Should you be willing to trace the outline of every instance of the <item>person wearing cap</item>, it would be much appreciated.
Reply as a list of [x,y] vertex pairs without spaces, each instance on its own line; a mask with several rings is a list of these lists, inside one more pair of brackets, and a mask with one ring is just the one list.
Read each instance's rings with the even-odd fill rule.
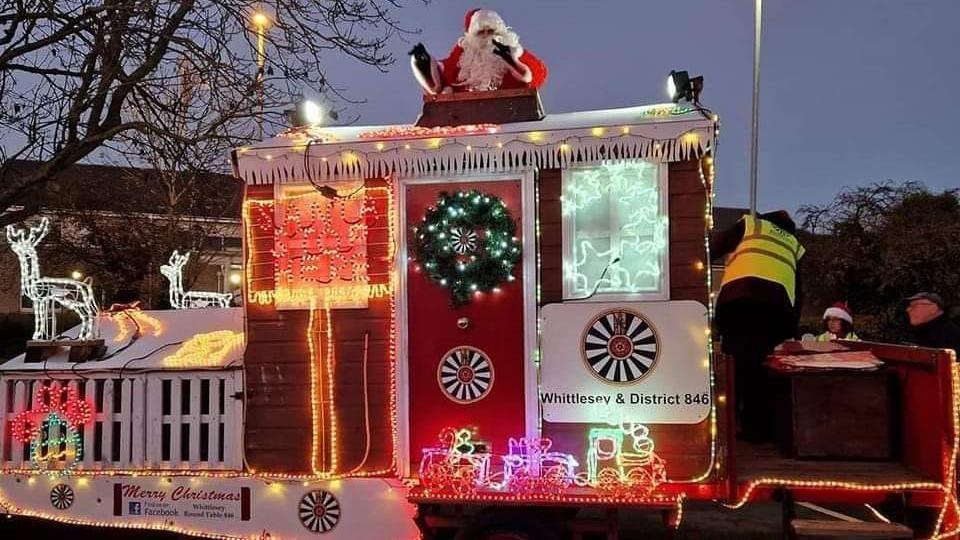
[[946,305],[942,297],[936,293],[920,292],[906,299],[907,304],[906,309],[914,341],[918,346],[943,349],[952,349],[955,353],[960,354],[960,327],[950,321],[946,313]]
[[746,215],[730,228],[715,233],[710,240],[711,255],[715,259],[729,254],[716,303],[715,318],[723,352],[733,356],[735,364],[736,408],[745,439],[755,442],[761,442],[772,438],[774,425],[772,398],[769,394],[770,385],[763,363],[778,344],[796,336],[802,300],[797,268],[805,250],[796,237],[796,225],[785,210],[755,215]]
[[853,318],[849,308],[845,302],[837,302],[825,310],[823,317],[826,328],[825,332],[817,336],[816,340],[822,342],[841,340],[859,341],[859,337],[853,332]]

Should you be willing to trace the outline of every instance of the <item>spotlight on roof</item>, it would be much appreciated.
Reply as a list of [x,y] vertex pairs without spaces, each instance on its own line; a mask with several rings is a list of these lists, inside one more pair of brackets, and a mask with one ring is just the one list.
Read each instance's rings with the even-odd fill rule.
[[667,92],[672,102],[676,103],[683,99],[689,102],[698,103],[700,95],[703,89],[704,80],[702,76],[690,78],[687,71],[680,71],[672,70],[669,75],[667,81]]
[[314,101],[305,99],[298,103],[296,112],[299,122],[296,123],[299,125],[313,125],[322,123],[324,116],[323,106]]
[[329,120],[335,121],[339,120],[338,112],[318,102],[307,99],[302,99],[294,104],[293,108],[285,110],[284,112],[291,127],[296,127],[322,125]]

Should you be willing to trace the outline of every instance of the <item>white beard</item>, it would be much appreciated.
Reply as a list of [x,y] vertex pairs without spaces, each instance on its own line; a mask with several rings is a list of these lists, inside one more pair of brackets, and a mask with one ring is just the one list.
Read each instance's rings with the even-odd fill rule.
[[498,89],[502,83],[504,75],[511,69],[505,61],[494,53],[493,39],[513,48],[515,57],[519,57],[522,52],[517,35],[513,32],[506,29],[496,33],[493,38],[470,35],[465,35],[459,40],[459,44],[464,50],[458,62],[459,72],[457,86],[461,86],[471,91],[485,91]]

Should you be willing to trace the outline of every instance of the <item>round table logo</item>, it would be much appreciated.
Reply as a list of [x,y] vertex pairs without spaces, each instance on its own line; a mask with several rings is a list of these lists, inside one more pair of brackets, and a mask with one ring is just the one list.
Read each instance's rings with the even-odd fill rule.
[[59,510],[65,510],[71,507],[75,498],[74,492],[70,486],[65,484],[58,484],[53,487],[50,493],[50,502],[53,507]]
[[601,313],[592,320],[584,330],[581,341],[581,350],[584,361],[590,372],[603,381],[615,384],[627,384],[637,382],[651,373],[657,364],[659,347],[657,334],[654,328],[644,316],[635,311],[623,309],[615,309]]
[[490,359],[482,350],[468,346],[460,346],[452,349],[443,356],[438,366],[437,377],[439,386],[447,398],[457,403],[465,404],[479,401],[488,395],[494,383],[494,372],[493,365]]
[[334,495],[324,490],[315,490],[307,493],[301,498],[298,509],[299,518],[304,527],[315,533],[326,533],[336,528],[341,516],[341,511],[339,502]]

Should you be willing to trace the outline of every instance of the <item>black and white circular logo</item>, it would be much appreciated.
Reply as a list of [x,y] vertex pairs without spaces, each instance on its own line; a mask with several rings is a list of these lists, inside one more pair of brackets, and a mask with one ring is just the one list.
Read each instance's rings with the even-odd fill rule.
[[488,356],[482,350],[469,346],[462,346],[451,349],[443,356],[439,364],[437,375],[440,387],[446,397],[455,402],[464,404],[479,401],[488,395],[494,383],[494,370],[493,365]]
[[455,227],[451,229],[451,243],[455,252],[462,255],[475,251],[478,244],[478,234],[473,230],[462,227]]
[[638,312],[622,309],[614,309],[602,313],[593,319],[583,332],[581,345],[583,358],[587,366],[594,375],[604,381],[616,384],[627,384],[641,380],[653,370],[658,359],[658,338],[655,330],[646,318]]
[[339,502],[334,495],[324,490],[315,490],[307,493],[301,498],[298,509],[299,518],[304,527],[315,533],[327,533],[336,527],[340,519],[341,511]]
[[65,484],[58,484],[51,489],[50,498],[51,505],[58,510],[65,510],[71,507],[75,498],[74,492],[71,487]]

